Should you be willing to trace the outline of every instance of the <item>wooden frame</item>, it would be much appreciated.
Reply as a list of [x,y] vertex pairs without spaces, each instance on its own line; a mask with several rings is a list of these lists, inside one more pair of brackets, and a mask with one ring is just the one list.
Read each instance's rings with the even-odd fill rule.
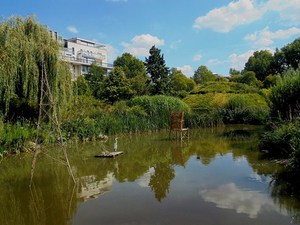
[[176,139],[180,138],[181,140],[184,138],[189,138],[189,128],[184,128],[184,112],[172,112],[171,115],[171,123],[169,135],[169,138],[171,138],[171,136],[175,137]]

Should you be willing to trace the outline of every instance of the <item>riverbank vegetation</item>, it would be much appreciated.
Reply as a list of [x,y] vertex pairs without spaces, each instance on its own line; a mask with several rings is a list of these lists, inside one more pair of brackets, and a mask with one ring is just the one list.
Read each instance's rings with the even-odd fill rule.
[[[200,65],[191,78],[187,77],[179,70],[175,68],[168,68],[160,50],[154,46],[149,50],[149,55],[144,62],[129,53],[124,53],[114,61],[114,68],[108,74],[102,68],[92,64],[88,72],[74,81],[71,80],[71,74],[68,65],[60,59],[59,54],[60,44],[52,38],[46,27],[41,25],[33,18],[12,18],[0,24],[0,151],[2,155],[6,153],[22,151],[30,149],[30,142],[37,140],[44,143],[58,142],[51,121],[52,116],[57,115],[63,137],[66,142],[77,141],[90,141],[102,138],[106,135],[150,131],[169,128],[171,111],[185,111],[185,122],[187,127],[209,127],[235,123],[260,124],[266,124],[276,120],[276,131],[298,128],[299,106],[299,72],[298,68],[299,56],[295,52],[300,52],[298,39],[272,54],[267,51],[257,51],[247,61],[243,71],[239,71],[233,68],[229,70],[230,76],[226,77],[214,74],[205,65]],[[53,97],[48,96],[43,100],[50,105],[44,109],[48,116],[41,125],[41,130],[37,139],[36,126],[40,112],[40,98],[42,91],[42,76],[46,76]],[[294,148],[298,148],[299,139],[294,131],[290,131],[296,138],[290,138],[287,144],[290,148],[288,156],[298,157]],[[263,147],[272,146],[272,138],[281,136],[274,133],[266,133],[263,139]]]

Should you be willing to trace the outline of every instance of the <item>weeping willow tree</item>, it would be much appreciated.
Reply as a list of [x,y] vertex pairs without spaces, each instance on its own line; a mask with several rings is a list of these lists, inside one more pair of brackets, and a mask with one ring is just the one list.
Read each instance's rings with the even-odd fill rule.
[[[54,111],[59,113],[64,105],[71,100],[71,75],[68,65],[59,59],[59,51],[60,45],[55,39],[51,37],[50,33],[46,27],[38,23],[35,18],[30,17],[26,18],[14,17],[0,23],[0,110],[4,117],[11,118],[14,110],[23,111],[25,107],[30,108],[35,115],[32,119],[36,119],[38,113],[38,109],[41,93],[41,80],[42,76],[46,76],[52,96],[53,105],[50,114]],[[23,115],[23,116],[32,118],[32,115]],[[47,98],[43,101],[51,101]]]

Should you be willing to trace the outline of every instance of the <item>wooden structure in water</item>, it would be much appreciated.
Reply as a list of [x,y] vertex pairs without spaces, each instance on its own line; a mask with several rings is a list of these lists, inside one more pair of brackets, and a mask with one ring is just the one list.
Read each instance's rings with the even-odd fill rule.
[[123,154],[123,151],[112,152],[106,151],[104,151],[96,155],[95,156],[95,157],[100,158],[113,158],[122,154]]
[[176,139],[180,138],[180,140],[183,140],[185,138],[189,138],[189,128],[184,128],[184,112],[172,112],[171,115],[171,124],[169,134],[169,138],[173,137],[172,136],[176,138]]

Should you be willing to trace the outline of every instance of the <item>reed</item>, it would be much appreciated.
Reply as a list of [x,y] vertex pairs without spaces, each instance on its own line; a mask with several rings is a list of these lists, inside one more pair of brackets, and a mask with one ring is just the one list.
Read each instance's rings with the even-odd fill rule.
[[0,156],[2,156],[7,153],[15,153],[23,151],[26,151],[29,145],[29,141],[30,141],[34,140],[35,134],[35,129],[29,124],[25,122],[21,123],[21,121],[14,125],[7,123],[4,124],[1,120],[0,123]]
[[271,89],[271,93],[270,100],[272,103],[272,115],[281,118],[279,119],[287,120],[285,119],[291,120],[296,117],[300,116],[300,69],[295,70],[289,70],[283,74],[283,78]]
[[111,135],[121,133],[132,133],[144,131],[150,131],[169,128],[170,124],[170,115],[172,111],[184,111],[188,115],[190,111],[189,107],[184,102],[177,98],[165,96],[143,96],[141,97],[136,97],[128,102],[122,101],[117,102],[107,110],[103,110],[91,111],[92,113],[80,116],[63,122],[62,127],[64,133],[67,139],[86,141],[93,140],[104,135]]
[[293,166],[299,168],[300,168],[299,161],[300,163],[300,119],[295,120],[297,121],[291,122],[279,123],[277,124],[273,123],[269,130],[263,134],[261,141],[261,149],[268,150],[269,155],[275,158],[279,158],[290,159]]

